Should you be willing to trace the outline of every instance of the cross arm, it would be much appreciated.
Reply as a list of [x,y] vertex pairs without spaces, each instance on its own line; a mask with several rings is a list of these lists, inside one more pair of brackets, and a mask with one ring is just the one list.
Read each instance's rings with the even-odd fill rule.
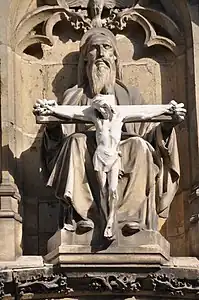
[[143,122],[147,121],[152,122],[162,121],[164,120],[168,121],[171,119],[174,112],[171,104],[165,104],[163,105],[136,105],[120,106],[116,106],[116,110],[118,111],[123,118],[123,122],[125,123],[136,122]]
[[[123,122],[129,123],[134,122],[155,122],[168,121],[172,121],[171,111],[169,114],[169,108],[171,108],[171,105],[167,105],[121,105],[113,106],[114,110],[121,114],[122,118],[123,118]],[[79,123],[93,123],[93,108],[90,106],[78,106],[64,105],[60,105],[53,108],[53,112],[49,116],[43,115],[36,115],[36,124],[60,123],[64,124]]]
[[93,110],[91,106],[81,106],[61,105],[60,105],[52,107],[48,106],[47,108],[49,109],[49,114],[47,115],[41,113],[41,114],[36,115],[36,123],[38,124],[59,123],[65,124],[80,123],[92,123],[92,116]]

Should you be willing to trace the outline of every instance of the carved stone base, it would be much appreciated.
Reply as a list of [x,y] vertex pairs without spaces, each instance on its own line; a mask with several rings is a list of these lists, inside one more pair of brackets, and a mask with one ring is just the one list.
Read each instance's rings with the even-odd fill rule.
[[3,261],[14,260],[18,257],[22,255],[21,241],[22,239],[22,219],[19,215],[9,211],[8,212],[4,211],[0,211],[0,246],[1,250],[0,255],[0,261]]
[[101,267],[111,265],[117,267],[123,265],[127,266],[138,265],[163,265],[170,257],[170,248],[169,244],[159,232],[151,231],[142,231],[130,237],[123,237],[123,241],[115,241],[103,248],[97,250],[88,244],[89,237],[93,232],[86,233],[84,239],[82,235],[78,236],[76,233],[72,233],[63,229],[55,233],[56,234],[48,241],[48,253],[45,257],[46,262],[56,265],[57,264],[63,267],[66,266],[80,266],[92,264],[93,265],[97,265]]
[[32,264],[29,263],[30,258],[23,257],[17,265],[12,262],[0,270],[0,299],[8,300],[17,299],[23,300],[32,299],[62,299],[89,300],[93,299],[100,300],[107,300],[112,299],[123,300],[132,299],[140,300],[165,299],[169,300],[178,299],[198,299],[199,291],[199,261],[195,258],[172,258],[163,266],[156,267],[144,266],[133,267],[129,266],[116,268],[107,265],[107,268],[96,267],[94,264],[89,266],[85,264],[83,268],[79,268],[78,265],[71,268],[62,268],[51,265],[42,265],[42,258],[32,256]]

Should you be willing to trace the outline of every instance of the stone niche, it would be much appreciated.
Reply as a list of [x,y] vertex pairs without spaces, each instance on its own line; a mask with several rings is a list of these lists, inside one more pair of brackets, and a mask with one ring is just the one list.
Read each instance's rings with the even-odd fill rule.
[[[17,102],[21,109],[16,109],[16,122],[20,122],[16,128],[23,128],[22,132],[16,134],[22,135],[18,140],[22,140],[20,147],[19,162],[19,168],[22,174],[24,219],[24,254],[45,254],[47,241],[57,229],[57,223],[58,203],[49,190],[45,189],[42,178],[39,174],[40,162],[39,164],[40,139],[43,128],[36,125],[32,111],[32,107],[36,98],[57,99],[61,101],[65,90],[76,83],[79,41],[81,37],[68,23],[63,21],[56,24],[54,28],[54,45],[29,46],[22,55],[16,55],[16,86]],[[159,45],[144,49],[145,32],[139,24],[132,22],[122,31],[118,32],[117,39],[122,62],[124,83],[135,86],[139,88],[147,104],[167,103],[172,99],[184,102],[187,106],[186,89],[186,57],[182,44],[179,54],[174,54],[168,49]],[[184,204],[189,183],[187,175],[189,168],[188,134],[186,121],[178,128],[179,134],[179,146],[182,164],[181,186],[172,206],[170,219],[161,229],[166,238],[171,242],[172,255],[183,256],[188,254],[184,223]]]
[[[9,187],[14,186],[17,192],[10,196],[13,201],[17,202],[16,209],[23,217],[23,237],[22,242],[15,242],[22,246],[24,255],[45,255],[47,251],[47,240],[56,232],[58,224],[58,202],[51,190],[44,187],[44,183],[40,173],[40,149],[43,126],[37,125],[31,109],[37,98],[56,99],[61,102],[64,91],[69,87],[76,84],[78,53],[79,42],[83,33],[74,29],[70,24],[64,20],[57,22],[53,29],[53,45],[48,45],[44,37],[42,42],[24,45],[21,41],[30,30],[42,32],[42,27],[39,23],[32,29],[33,23],[28,23],[23,27],[31,12],[37,8],[47,4],[51,6],[56,4],[52,1],[16,1],[5,4],[1,0],[2,11],[6,11],[3,19],[8,26],[8,30],[3,26],[1,50],[2,54],[1,75],[2,81],[1,102],[2,112],[2,189],[5,182]],[[166,223],[160,225],[160,231],[170,243],[172,256],[188,256],[197,251],[197,240],[193,242],[195,246],[191,245],[193,238],[189,231],[190,226],[189,221],[190,215],[199,213],[195,203],[198,178],[197,137],[197,128],[195,124],[197,117],[196,103],[194,89],[195,85],[191,20],[188,5],[184,0],[180,5],[173,0],[170,9],[164,1],[140,1],[140,5],[147,6],[162,11],[176,23],[181,36],[176,43],[178,50],[174,53],[164,45],[156,44],[150,47],[145,46],[146,33],[139,23],[132,21],[123,30],[115,32],[122,61],[124,82],[139,88],[145,100],[146,104],[167,103],[172,99],[184,103],[188,111],[188,118],[177,128],[181,168],[181,180],[179,190],[172,204],[169,218]],[[159,19],[156,25],[158,34],[171,38],[167,25],[162,26]],[[2,204],[0,209],[4,212],[6,210],[15,211],[12,207],[4,208]],[[6,201],[6,193],[2,192],[2,203]],[[193,25],[195,32],[199,29],[196,21]],[[6,224],[2,213],[1,221]]]
[[[32,110],[33,105],[38,98],[56,99],[61,102],[64,91],[76,83],[79,42],[84,31],[75,30],[66,20],[55,19],[50,22],[54,29],[48,32],[48,37],[42,32],[50,15],[43,12],[44,5],[49,5],[51,11],[57,0],[0,0],[0,20],[1,30],[0,34],[1,72],[1,141],[0,228],[0,299],[94,299],[134,300],[159,299],[195,299],[198,295],[199,264],[197,259],[191,256],[199,257],[198,219],[199,211],[198,198],[199,174],[198,131],[199,51],[199,13],[198,1],[172,0],[139,0],[139,6],[151,8],[150,14],[146,13],[145,17],[154,19],[150,23],[155,26],[157,36],[164,36],[166,40],[146,45],[147,32],[135,18],[122,30],[113,30],[117,38],[123,69],[124,82],[139,88],[147,104],[167,103],[172,99],[184,103],[188,111],[187,119],[177,127],[177,131],[181,169],[180,187],[171,206],[169,219],[164,223],[160,222],[160,233],[170,242],[172,258],[163,265],[126,265],[118,260],[116,265],[84,264],[80,266],[73,264],[64,269],[43,263],[42,256],[47,254],[47,242],[58,229],[58,202],[51,190],[46,188],[41,175],[40,150],[43,125],[36,125]],[[172,22],[163,22],[161,13],[165,14]],[[32,13],[35,10],[42,15],[35,14],[31,19]],[[35,32],[39,35],[35,40]],[[172,39],[174,43],[166,43]]]

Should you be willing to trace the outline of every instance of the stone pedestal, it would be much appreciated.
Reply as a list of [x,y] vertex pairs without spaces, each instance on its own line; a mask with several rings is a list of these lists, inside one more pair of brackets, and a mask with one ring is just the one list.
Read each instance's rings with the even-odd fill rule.
[[14,185],[8,184],[1,184],[0,187],[0,229],[1,227],[0,234],[0,249],[1,247],[0,256],[0,261],[14,261],[18,257],[22,255],[22,244],[21,246],[22,238],[22,219],[18,212],[19,195],[16,190]]
[[40,257],[32,257],[32,265],[28,262],[31,258],[29,257],[25,264],[25,259],[19,259],[17,264],[12,265],[8,264],[5,268],[0,270],[0,297],[5,300],[12,299],[18,299],[22,300],[33,299],[59,299],[92,300],[90,299],[107,300],[111,299],[118,300],[140,300],[165,299],[169,300],[178,299],[198,299],[198,295],[199,285],[198,281],[199,273],[199,261],[195,258],[171,258],[165,265],[157,267],[142,266],[136,267],[127,266],[115,269],[111,266],[100,268],[93,265],[89,266],[85,264],[83,268],[76,267],[70,268],[62,268],[51,265],[43,265]]
[[92,232],[85,233],[84,235],[77,235],[76,233],[72,233],[63,229],[55,233],[56,234],[48,241],[48,253],[45,257],[46,262],[64,267],[75,266],[93,265],[103,267],[103,265],[107,267],[109,265],[117,267],[120,266],[147,265],[162,265],[169,260],[170,248],[169,244],[159,232],[151,231],[142,231],[132,236],[125,237],[121,235],[119,239],[115,241],[103,248],[96,250],[88,243],[92,236]]

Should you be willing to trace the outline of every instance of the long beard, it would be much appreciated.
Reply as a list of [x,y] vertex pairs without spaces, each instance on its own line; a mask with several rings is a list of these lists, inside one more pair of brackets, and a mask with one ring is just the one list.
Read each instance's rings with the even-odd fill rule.
[[97,65],[94,63],[90,71],[89,81],[91,90],[94,96],[98,94],[109,94],[113,92],[113,90],[115,82],[116,73],[114,69],[111,65],[109,66],[108,66],[105,64],[101,64]]

